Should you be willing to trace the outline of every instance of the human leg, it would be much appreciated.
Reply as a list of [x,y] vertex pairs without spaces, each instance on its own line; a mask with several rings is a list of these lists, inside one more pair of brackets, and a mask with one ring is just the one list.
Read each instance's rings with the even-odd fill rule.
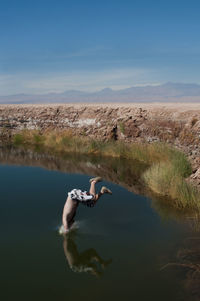
[[100,190],[101,194],[107,193],[110,194],[112,194],[112,191],[108,188],[104,186],[102,186],[101,191]]
[[91,181],[91,184],[89,192],[91,194],[94,196],[94,200],[97,201],[100,197],[102,194],[100,193],[97,194],[96,192],[95,185],[97,182],[98,181],[95,180]]
[[102,180],[102,178],[100,177],[94,177],[96,178],[91,178],[89,181],[91,184],[90,188],[89,193],[95,196],[95,198],[99,196],[97,195],[95,189],[95,185],[97,182],[101,182]]
[[88,181],[91,183],[92,181],[96,181],[96,183],[99,182],[103,181],[102,180],[102,178],[100,177],[94,177],[96,178],[92,178]]
[[93,195],[97,195],[96,194],[95,186],[96,182],[94,179],[91,183],[89,193]]
[[99,177],[92,179],[90,181],[91,184],[89,192],[90,194],[94,195],[95,201],[95,202],[105,193],[112,194],[112,191],[106,187],[104,186],[103,186],[98,194],[96,192],[95,188],[95,184],[100,181],[101,181],[101,177],[100,180],[97,178]]

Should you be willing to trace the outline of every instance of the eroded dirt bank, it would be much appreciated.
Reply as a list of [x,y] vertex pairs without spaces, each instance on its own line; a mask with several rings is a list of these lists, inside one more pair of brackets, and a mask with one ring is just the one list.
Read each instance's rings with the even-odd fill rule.
[[0,105],[0,129],[1,141],[7,138],[6,137],[23,129],[37,129],[41,131],[48,129],[59,129],[57,130],[69,129],[80,135],[87,136],[103,140],[112,139],[119,140],[141,142],[139,141],[151,143],[158,141],[167,142],[184,151],[192,163],[193,173],[190,179],[200,186],[200,104],[104,104],[60,104],[38,105],[25,105]]

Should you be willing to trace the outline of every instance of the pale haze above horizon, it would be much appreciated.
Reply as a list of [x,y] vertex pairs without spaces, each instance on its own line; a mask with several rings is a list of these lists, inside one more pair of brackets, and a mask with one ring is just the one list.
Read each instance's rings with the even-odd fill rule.
[[15,0],[7,1],[3,0],[0,4],[0,30],[1,34],[0,51],[0,96],[5,96],[19,94],[34,94],[61,93],[65,91],[74,90],[89,92],[96,92],[108,87],[115,91],[135,87],[151,86],[156,87],[161,86],[166,83],[200,84],[200,42],[199,38],[200,24],[199,13],[200,1],[180,1],[176,0],[162,1],[149,0],[123,1],[111,0],[107,1],[81,0],[74,1],[54,0],[33,1]]

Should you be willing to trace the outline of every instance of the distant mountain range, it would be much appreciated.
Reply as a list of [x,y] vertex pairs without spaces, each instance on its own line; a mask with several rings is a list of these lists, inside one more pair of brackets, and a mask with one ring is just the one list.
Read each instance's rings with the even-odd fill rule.
[[5,96],[0,96],[0,104],[9,104],[42,103],[62,103],[83,102],[87,103],[120,102],[183,102],[200,102],[200,85],[196,84],[192,84],[174,83],[169,82],[164,84],[155,86],[149,85],[148,86],[132,87],[126,89],[118,90],[113,90],[109,88],[104,89],[96,92],[84,92],[73,90],[66,91],[62,93],[52,93],[36,95],[22,94],[13,95]]

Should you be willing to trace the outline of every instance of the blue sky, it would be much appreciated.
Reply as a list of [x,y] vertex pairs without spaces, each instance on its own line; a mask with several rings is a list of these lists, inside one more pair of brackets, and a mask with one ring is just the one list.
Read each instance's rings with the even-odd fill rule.
[[117,0],[98,1],[82,0],[65,1],[57,0],[24,1],[20,0],[0,0],[0,95],[6,95],[20,93],[37,93],[60,92],[73,89],[93,91],[108,87],[119,89],[136,85],[161,84],[169,81],[173,82],[200,83],[200,41],[199,37],[200,27],[199,13],[200,9],[200,1],[186,1],[170,0],[166,1],[144,0],[137,1]]

